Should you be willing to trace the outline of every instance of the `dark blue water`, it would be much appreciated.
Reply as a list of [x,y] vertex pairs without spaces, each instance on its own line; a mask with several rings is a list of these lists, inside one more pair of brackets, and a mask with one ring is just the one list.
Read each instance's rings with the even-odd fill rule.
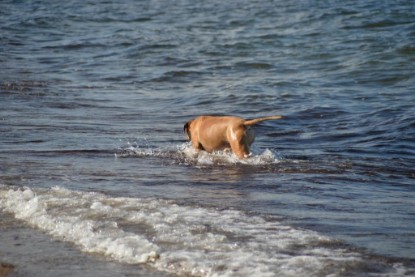
[[[241,212],[245,215],[275,221],[295,229],[314,232],[330,239],[332,246],[363,255],[371,264],[356,264],[331,272],[331,266],[307,268],[303,262],[296,276],[357,276],[390,274],[409,275],[414,274],[415,213],[415,4],[411,1],[244,1],[1,1],[0,7],[0,183],[4,192],[26,186],[40,195],[56,185],[76,193],[99,192],[109,197],[169,200],[182,207]],[[226,154],[196,156],[186,142],[182,132],[183,124],[198,114],[234,114],[246,118],[280,114],[286,117],[282,120],[265,122],[255,127],[254,159],[241,164]],[[208,274],[155,266],[155,270],[178,274],[233,275],[222,268],[212,267],[201,259],[196,261],[212,271]],[[256,276],[289,275],[293,272],[271,269]],[[170,246],[159,243],[161,260]],[[290,250],[293,258],[303,257],[305,252]],[[266,257],[253,263],[249,269],[268,261]],[[34,230],[43,229],[34,223],[27,222]],[[247,276],[254,273],[240,270]],[[196,247],[197,254],[205,251]]]

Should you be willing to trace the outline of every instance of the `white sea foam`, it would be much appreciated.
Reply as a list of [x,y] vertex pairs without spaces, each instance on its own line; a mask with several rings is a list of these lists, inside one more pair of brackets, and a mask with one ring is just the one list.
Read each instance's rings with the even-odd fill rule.
[[116,261],[133,264],[148,264],[156,269],[182,275],[205,276],[338,276],[364,262],[360,254],[338,246],[329,238],[312,231],[293,228],[276,221],[270,221],[258,216],[251,216],[236,210],[219,210],[200,207],[178,205],[171,201],[158,199],[113,197],[99,193],[73,191],[59,187],[48,189],[14,188],[0,185],[0,208],[13,214],[33,227],[38,228],[61,240],[72,242],[85,252],[101,254]]
[[204,151],[199,151],[192,148],[190,143],[186,143],[166,149],[159,148],[155,149],[147,147],[141,147],[137,144],[128,143],[128,147],[123,147],[121,153],[116,154],[116,157],[128,157],[132,156],[143,157],[156,157],[169,158],[173,161],[177,161],[179,163],[183,163],[202,166],[207,165],[227,165],[234,164],[257,165],[265,165],[279,163],[280,159],[271,150],[267,149],[260,154],[254,154],[258,152],[256,151],[248,158],[240,160],[229,150],[221,151],[216,151],[212,153],[208,153]]

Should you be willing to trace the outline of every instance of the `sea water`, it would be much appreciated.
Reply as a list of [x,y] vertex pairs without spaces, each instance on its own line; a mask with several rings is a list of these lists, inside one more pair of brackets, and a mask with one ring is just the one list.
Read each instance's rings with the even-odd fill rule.
[[[17,275],[52,276],[70,274],[89,276],[96,274],[150,276],[176,275],[209,276],[407,276],[415,274],[415,139],[415,5],[410,1],[336,1],[134,1],[1,1],[0,6],[0,215],[21,227],[2,231],[5,239],[12,232],[30,234],[20,243],[7,242],[0,250],[0,261],[15,263]],[[193,150],[183,134],[183,124],[200,114],[228,114],[249,118],[282,114],[284,119],[265,122],[253,127],[256,135],[251,158],[241,161],[229,152],[204,153]],[[20,248],[24,244],[28,253],[35,240],[42,237],[40,244],[53,253],[48,241],[62,245],[56,252],[71,257],[72,263],[58,261],[48,262],[53,272],[40,268],[32,258],[24,258]],[[76,267],[76,263],[89,265],[96,270]]]

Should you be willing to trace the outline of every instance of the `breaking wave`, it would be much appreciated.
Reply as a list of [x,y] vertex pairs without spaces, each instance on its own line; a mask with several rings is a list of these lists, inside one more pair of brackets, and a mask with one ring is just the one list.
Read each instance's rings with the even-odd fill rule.
[[[39,229],[59,240],[71,242],[84,252],[103,255],[109,259],[128,264],[144,264],[158,270],[181,275],[205,276],[349,276],[357,273],[361,270],[366,273],[386,266],[383,262],[368,259],[362,254],[348,248],[337,241],[313,231],[295,228],[284,224],[276,218],[269,219],[235,210],[221,210],[196,206],[177,205],[174,201],[151,198],[114,197],[100,193],[75,191],[60,187],[54,187],[50,189],[37,189],[0,186],[0,208],[15,215],[19,219],[31,226]],[[405,268],[399,264],[392,264],[391,275],[405,273]]]

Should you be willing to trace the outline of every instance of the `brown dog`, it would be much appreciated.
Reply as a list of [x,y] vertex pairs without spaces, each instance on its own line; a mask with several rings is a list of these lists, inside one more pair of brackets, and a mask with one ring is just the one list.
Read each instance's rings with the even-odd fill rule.
[[249,127],[260,122],[268,120],[274,120],[281,119],[283,116],[275,116],[263,117],[255,119],[247,120],[234,116],[200,116],[188,122],[184,126],[184,130],[192,144],[193,148],[200,150],[204,150],[210,153],[216,150],[222,150],[230,148],[239,159],[242,159],[250,156],[250,152],[249,147],[253,142],[255,138],[254,132]]

